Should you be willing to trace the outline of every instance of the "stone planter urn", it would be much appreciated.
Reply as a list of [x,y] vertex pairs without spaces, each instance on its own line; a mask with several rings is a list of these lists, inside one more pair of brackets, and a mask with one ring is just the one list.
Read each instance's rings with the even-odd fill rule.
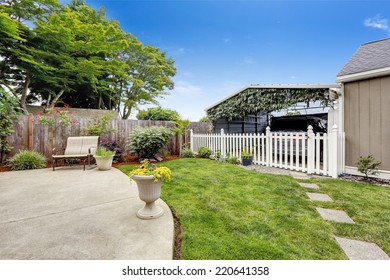
[[137,217],[141,219],[154,219],[159,217],[163,215],[164,211],[161,207],[155,204],[155,201],[160,198],[162,184],[162,180],[160,179],[156,182],[154,182],[154,175],[131,175],[131,177],[137,184],[140,199],[145,202],[144,207],[137,211]]
[[112,166],[113,158],[113,156],[99,156],[95,155],[94,158],[95,158],[98,169],[102,171],[110,170]]

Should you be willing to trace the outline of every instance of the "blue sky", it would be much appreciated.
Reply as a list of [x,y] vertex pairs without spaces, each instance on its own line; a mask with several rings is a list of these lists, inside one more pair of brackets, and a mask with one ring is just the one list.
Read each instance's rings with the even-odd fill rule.
[[159,0],[154,1],[118,0],[109,0],[103,1],[87,0],[88,4],[96,9],[104,5],[108,17],[119,21],[124,30],[133,34],[143,43],[158,47],[176,61],[177,74],[174,78],[175,86],[170,95],[159,102],[163,107],[177,110],[183,117],[195,121],[205,115],[205,108],[249,84],[287,84],[334,83],[338,72],[361,44],[390,37],[390,1],[271,1],[217,0],[181,1]]

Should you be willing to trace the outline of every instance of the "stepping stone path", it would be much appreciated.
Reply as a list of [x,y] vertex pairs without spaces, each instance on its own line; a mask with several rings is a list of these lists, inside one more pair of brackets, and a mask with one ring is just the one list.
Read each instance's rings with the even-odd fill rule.
[[355,223],[345,212],[341,210],[337,210],[320,208],[316,208],[316,209],[319,213],[323,219],[330,221],[345,223],[355,224]]
[[315,201],[334,202],[333,201],[333,199],[329,197],[330,196],[326,194],[312,193],[306,193],[310,200]]
[[319,189],[319,186],[315,184],[307,183],[298,183],[303,187],[313,189]]
[[348,239],[339,237],[334,237],[338,243],[350,260],[390,260],[390,258],[380,247],[373,243],[355,240]]
[[[347,238],[335,237],[336,241],[345,253],[350,260],[390,260],[390,258],[380,247],[373,243],[363,241],[348,239]],[[352,224],[356,224],[344,211],[338,210],[319,208],[317,207],[316,209],[323,219],[335,222],[347,223]],[[319,201],[334,202],[333,199],[326,194],[314,193],[306,192],[307,195],[311,201]],[[303,183],[299,183],[299,185],[305,188],[315,189],[319,189],[319,186],[315,184]],[[298,174],[299,175],[294,176],[291,171],[290,175],[297,179],[311,179],[308,177],[304,178],[303,176]]]

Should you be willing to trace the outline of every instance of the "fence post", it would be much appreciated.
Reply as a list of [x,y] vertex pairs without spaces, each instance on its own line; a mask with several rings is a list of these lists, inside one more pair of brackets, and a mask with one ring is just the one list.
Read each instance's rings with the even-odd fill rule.
[[336,124],[334,124],[332,128],[332,131],[329,136],[329,147],[328,151],[329,155],[329,175],[333,178],[337,178],[338,176],[338,153],[339,155],[338,148],[338,128]]
[[225,158],[226,153],[225,144],[225,137],[224,130],[222,127],[221,132],[221,138],[220,136],[221,141],[220,145],[221,153],[221,158]]
[[33,149],[33,117],[30,113],[28,116],[28,150],[32,151]]
[[194,130],[190,129],[190,149],[193,153],[194,151],[194,142],[193,144],[194,139],[193,135],[193,131]]
[[270,128],[268,125],[266,128],[266,166],[270,166],[271,154],[270,146],[271,140],[271,135]]
[[308,163],[307,173],[309,174],[313,174],[314,173],[315,157],[315,148],[316,150],[315,143],[315,136],[313,130],[313,128],[310,124],[308,127],[308,147],[307,151]]

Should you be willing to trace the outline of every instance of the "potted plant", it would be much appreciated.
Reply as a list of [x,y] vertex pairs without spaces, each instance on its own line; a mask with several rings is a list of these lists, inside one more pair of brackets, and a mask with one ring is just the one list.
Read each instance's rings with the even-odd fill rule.
[[95,152],[94,158],[95,158],[98,169],[104,171],[111,169],[113,158],[115,154],[115,151],[111,151],[107,149],[104,147],[98,147]]
[[161,207],[155,204],[155,201],[160,198],[161,191],[162,181],[169,182],[171,178],[171,170],[166,167],[158,167],[154,164],[150,164],[149,160],[144,160],[141,166],[134,170],[129,173],[130,178],[136,182],[138,189],[140,199],[145,202],[144,207],[137,211],[137,217],[141,219],[152,219],[157,218],[163,215],[164,211]]
[[241,161],[243,166],[247,166],[252,165],[253,159],[253,152],[251,153],[252,152],[247,152],[245,147],[243,151],[241,154]]

